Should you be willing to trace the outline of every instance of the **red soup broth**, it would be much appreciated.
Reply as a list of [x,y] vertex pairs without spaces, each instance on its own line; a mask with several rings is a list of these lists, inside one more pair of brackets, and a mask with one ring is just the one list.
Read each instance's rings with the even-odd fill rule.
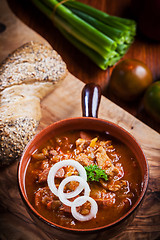
[[[128,147],[123,143],[109,134],[90,131],[73,131],[69,132],[66,132],[49,140],[41,146],[31,158],[26,171],[25,182],[25,187],[28,199],[31,204],[36,210],[38,212],[47,219],[52,222],[65,227],[76,229],[91,229],[108,225],[122,217],[136,202],[141,192],[142,179],[140,167],[134,155]],[[97,164],[95,158],[96,152],[101,144],[105,150],[107,155],[110,159],[115,170],[113,176],[108,175],[108,180],[106,181],[102,179],[98,182],[93,181],[88,183],[91,189],[90,196],[95,199],[98,205],[98,211],[96,217],[88,221],[82,222],[75,219],[70,212],[70,207],[66,208],[57,197],[53,196],[48,186],[46,181],[49,169],[57,162],[67,159],[77,159],[83,165],[92,163]],[[82,149],[76,147],[76,141],[80,138],[86,140],[86,142]],[[66,173],[68,174],[67,170],[65,169],[56,180],[58,185],[64,178]],[[85,154],[91,156],[89,162],[83,162],[83,156]],[[97,145],[90,147],[90,143],[93,138],[97,138]],[[69,172],[69,176],[75,172]],[[81,155],[79,157],[78,155],[80,151]]]

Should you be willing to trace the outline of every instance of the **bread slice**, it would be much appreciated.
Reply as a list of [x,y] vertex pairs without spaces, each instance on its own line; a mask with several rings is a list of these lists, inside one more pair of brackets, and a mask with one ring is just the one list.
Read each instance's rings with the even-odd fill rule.
[[55,86],[63,80],[67,74],[67,70],[66,65],[58,54],[51,47],[35,42],[30,42],[21,47],[8,56],[6,60],[4,60],[0,67],[0,165],[5,165],[19,158],[26,145],[32,138],[35,134],[41,117],[40,101],[55,88]]
[[2,119],[2,123],[6,121],[13,120],[23,117],[23,118],[28,117],[35,119],[38,123],[40,120],[41,116],[40,103],[40,99],[36,97],[32,96],[30,97],[24,98],[19,101],[15,101],[17,102],[7,104],[0,107],[0,118]]
[[5,59],[2,63],[0,67],[0,91],[6,88],[14,85],[18,85],[24,83],[29,84],[27,83],[42,82],[49,82],[56,83],[63,79],[67,72],[66,65],[61,58],[57,53],[57,52],[47,45],[35,42],[29,42],[22,46],[16,50]]
[[24,98],[31,97],[29,96],[34,96],[40,99],[40,100],[44,98],[45,96],[51,92],[52,92],[55,87],[55,85],[51,82],[37,82],[30,84],[26,84],[16,85],[6,88],[0,93],[1,105],[2,106],[7,104],[12,103],[19,101],[20,101]]

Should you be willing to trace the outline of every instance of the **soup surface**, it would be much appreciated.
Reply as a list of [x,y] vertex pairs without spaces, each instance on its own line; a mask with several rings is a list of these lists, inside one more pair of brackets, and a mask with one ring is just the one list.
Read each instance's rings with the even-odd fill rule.
[[[118,140],[114,138],[109,134],[86,131],[73,131],[64,133],[61,135],[54,137],[47,142],[32,155],[26,171],[25,184],[26,192],[29,200],[33,207],[43,216],[52,222],[66,227],[78,229],[88,229],[95,228],[109,224],[123,216],[134,204],[137,200],[141,192],[142,179],[138,163],[135,157],[128,147]],[[96,217],[88,221],[82,222],[77,220],[72,216],[70,207],[63,204],[58,197],[53,194],[49,188],[47,182],[48,173],[53,165],[57,162],[68,159],[72,159],[78,161],[83,166],[95,165],[104,170],[108,180],[101,178],[97,181],[87,180],[91,190],[90,195],[98,204],[98,211]],[[78,175],[77,170],[71,166],[66,166],[57,171],[55,179],[57,187],[64,178],[74,175]],[[90,209],[90,204],[86,202],[78,211],[83,215],[89,214]],[[71,182],[66,184],[65,191],[67,192],[74,191],[77,186],[78,182]]]

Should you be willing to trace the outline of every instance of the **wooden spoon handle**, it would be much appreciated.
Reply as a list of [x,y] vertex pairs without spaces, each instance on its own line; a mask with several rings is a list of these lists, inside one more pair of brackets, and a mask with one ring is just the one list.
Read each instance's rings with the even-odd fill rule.
[[83,117],[92,117],[97,118],[98,116],[98,110],[101,98],[101,89],[99,85],[92,83],[88,83],[90,84],[86,84],[82,91],[82,113]]

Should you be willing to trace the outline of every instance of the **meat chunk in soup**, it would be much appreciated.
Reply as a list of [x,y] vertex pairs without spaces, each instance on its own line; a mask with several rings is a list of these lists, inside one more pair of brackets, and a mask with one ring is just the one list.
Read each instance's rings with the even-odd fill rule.
[[76,140],[76,148],[79,152],[83,152],[90,144],[90,140],[87,140],[79,138],[79,139]]
[[88,157],[85,153],[81,153],[77,155],[75,159],[77,161],[84,166],[88,166],[95,163],[94,162],[94,161]]
[[110,207],[114,205],[116,200],[115,197],[116,197],[115,193],[108,192],[104,189],[100,190],[101,189],[95,189],[91,192],[91,196],[95,199],[98,204]]
[[95,154],[96,152],[96,160],[97,164],[100,168],[104,169],[107,175],[111,177],[112,177],[117,174],[118,174],[119,171],[118,168],[116,168],[112,162],[112,161],[108,156],[105,150],[101,145],[96,151]]
[[44,188],[39,188],[35,194],[35,205],[38,207],[42,206],[40,205],[42,204],[46,205],[47,207],[47,205],[55,200],[58,200],[58,197],[57,197],[52,193],[48,187],[42,187]]

